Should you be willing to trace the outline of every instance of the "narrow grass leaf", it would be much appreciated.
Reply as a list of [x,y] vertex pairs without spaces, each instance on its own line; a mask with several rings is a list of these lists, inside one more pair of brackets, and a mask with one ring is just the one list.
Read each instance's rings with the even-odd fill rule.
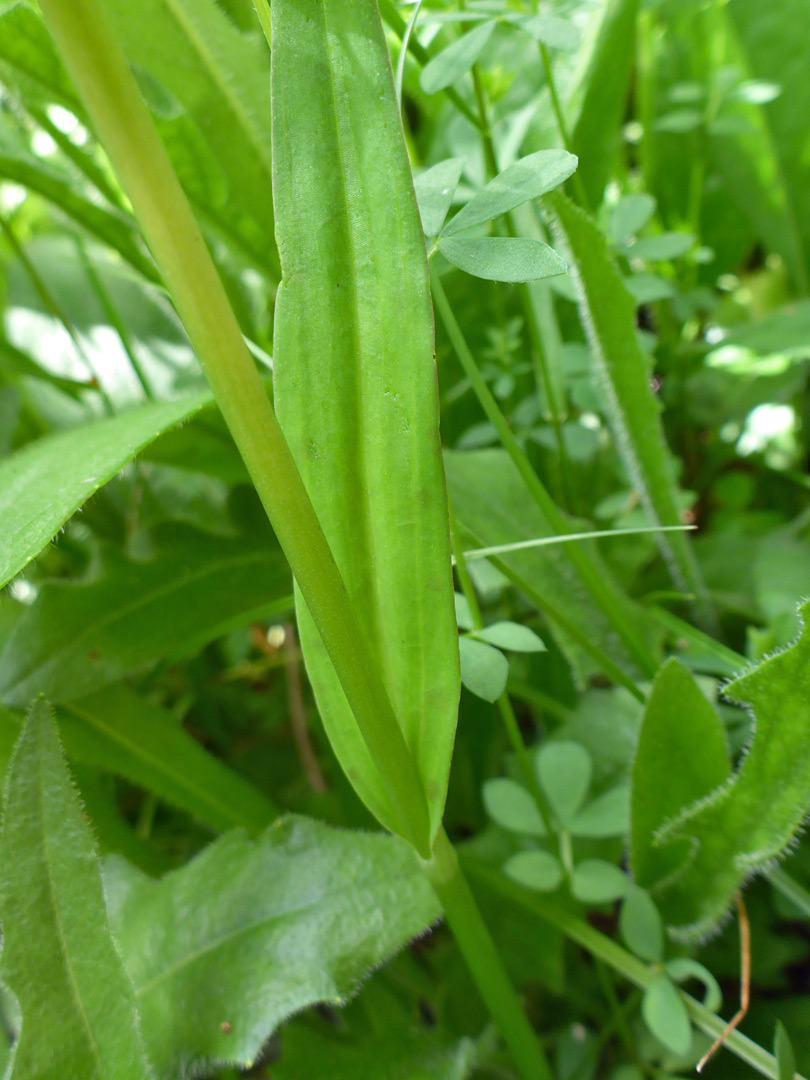
[[[601,384],[602,400],[617,443],[643,504],[655,524],[676,525],[680,520],[673,462],[660,424],[660,406],[649,384],[649,361],[642,351],[636,335],[634,306],[608,250],[604,235],[591,218],[558,192],[549,195],[555,216],[555,230],[572,263],[579,296],[580,315],[590,342],[595,369]],[[710,618],[705,589],[688,538],[679,532],[657,534],[657,542],[678,585],[695,595],[704,618]]]
[[441,230],[453,199],[464,165],[463,159],[450,158],[420,173],[414,180],[414,187],[424,232],[427,237],[436,236]]
[[393,837],[335,829],[305,818],[288,817],[274,824],[258,840],[249,840],[239,829],[225,835],[180,869],[155,882],[114,860],[107,881],[111,902],[111,921],[130,975],[154,1067],[160,1080],[172,1080],[218,1064],[251,1065],[274,1030],[284,1019],[318,1002],[342,1005],[372,971],[440,916],[439,906],[412,850]]
[[4,524],[0,536],[0,587],[4,584],[42,550],[65,523],[88,498],[116,474],[132,457],[163,432],[193,415],[210,400],[210,392],[201,392],[173,402],[148,405],[93,424],[52,435],[32,443],[0,462],[0,518]]
[[[438,409],[432,316],[423,237],[384,38],[375,0],[273,0],[274,195],[283,278],[276,306],[274,372],[277,413],[335,557],[427,795],[432,834],[441,821],[454,736],[459,692],[458,640],[454,612],[447,505],[438,430]],[[303,650],[320,711],[337,756],[361,797],[384,824],[397,827],[389,790],[381,780],[312,621],[301,602],[298,607]]]
[[105,1080],[148,1080],[152,1077],[139,1030],[134,994],[110,933],[99,868],[91,833],[66,767],[53,722],[42,700],[33,708],[13,755],[7,784],[3,830],[0,839],[0,912],[4,941],[0,974],[19,1002],[23,1021],[13,1060],[10,1080],[31,1080],[58,1076]]
[[107,548],[86,579],[48,582],[40,590],[34,603],[26,608],[0,649],[0,697],[10,704],[26,705],[41,692],[60,702],[89,693],[160,660],[176,659],[189,655],[217,637],[252,620],[287,611],[292,607],[291,582],[287,564],[268,530],[248,539],[215,537],[184,525],[159,530],[150,557],[133,559]]
[[692,673],[674,657],[662,667],[656,676],[644,713],[632,773],[630,857],[635,878],[642,886],[653,887],[675,872],[688,854],[685,844],[661,845],[655,839],[662,826],[679,815],[684,808],[705,797],[727,779],[730,769],[724,728],[716,711],[699,688]]
[[578,161],[574,155],[559,149],[540,150],[515,162],[491,181],[468,202],[441,231],[445,238],[471,226],[490,220],[546,193],[565,181],[575,171]]
[[465,238],[450,237],[439,239],[438,247],[447,260],[470,275],[490,280],[505,282],[521,282],[532,281],[565,273],[567,269],[565,261],[549,246],[539,241],[521,237],[481,237]]
[[436,55],[424,66],[420,78],[420,84],[423,91],[428,94],[433,94],[454,84],[466,74],[477,60],[489,40],[496,24],[494,19],[480,24],[458,38]]
[[788,849],[805,819],[810,805],[810,745],[807,734],[810,717],[810,601],[801,608],[803,627],[795,644],[769,657],[723,689],[727,696],[750,707],[756,721],[751,744],[731,780],[691,807],[661,831],[661,839],[688,843],[691,857],[660,899],[665,917],[680,937],[691,939],[710,933],[721,921],[742,884],[759,869],[765,868]]

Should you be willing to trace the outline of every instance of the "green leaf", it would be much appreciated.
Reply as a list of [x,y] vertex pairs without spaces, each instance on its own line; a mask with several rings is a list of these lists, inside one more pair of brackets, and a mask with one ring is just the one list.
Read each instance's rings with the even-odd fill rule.
[[676,871],[686,856],[683,844],[660,846],[655,839],[662,826],[679,815],[685,807],[703,798],[724,782],[729,773],[728,751],[723,726],[715,710],[697,685],[694,677],[685,666],[673,657],[658,672],[645,708],[632,773],[631,828],[630,855],[635,878],[641,886],[652,887]]
[[[279,272],[273,233],[273,206],[268,194],[271,184],[271,132],[267,53],[258,33],[245,34],[236,29],[215,0],[146,0],[134,6],[125,0],[111,0],[105,7],[131,63],[148,72],[192,117],[224,175],[228,198],[203,205],[207,214],[214,217],[221,229],[273,277]],[[166,143],[177,168],[182,147]],[[199,197],[199,189],[188,192]]]
[[647,193],[639,193],[625,196],[618,202],[611,213],[610,226],[611,237],[616,244],[625,244],[645,226],[655,212],[656,204],[655,197]]
[[424,171],[414,178],[414,186],[424,232],[427,237],[436,236],[441,230],[448,212],[464,166],[463,160],[458,158],[449,158]]
[[551,48],[572,52],[576,51],[580,44],[580,33],[576,25],[570,20],[547,14],[506,16],[506,20],[522,29],[537,41],[541,42]]
[[494,822],[509,831],[536,836],[545,836],[547,831],[534,799],[525,787],[510,778],[492,778],[484,784],[482,793],[485,808]]
[[278,1023],[315,1002],[342,1004],[372,970],[437,919],[441,911],[413,851],[395,837],[339,830],[305,818],[289,817],[276,822],[255,842],[237,830],[225,835],[180,869],[155,882],[113,861],[107,883],[111,906],[111,920],[127,970],[132,978],[143,1028],[158,1077],[172,1080],[216,1062],[250,1066]]
[[619,133],[626,106],[627,93],[635,57],[634,46],[638,5],[637,0],[608,0],[602,7],[598,28],[586,68],[582,73],[582,92],[573,94],[576,119],[571,134],[571,146],[582,162],[579,173],[591,205],[598,208],[620,147]]
[[810,722],[810,601],[802,606],[803,629],[794,645],[768,658],[724,688],[725,695],[750,707],[756,719],[752,742],[731,781],[718,788],[661,830],[661,840],[688,844],[689,859],[660,900],[665,917],[680,937],[693,939],[711,931],[724,916],[738,889],[750,875],[784,853],[801,827],[810,805],[810,764],[806,731]]
[[647,891],[632,883],[628,889],[621,906],[619,918],[619,930],[622,938],[630,950],[642,959],[655,964],[663,960],[664,942],[664,929],[662,919],[654,902]]
[[447,260],[470,275],[490,280],[506,282],[526,282],[565,273],[567,268],[566,263],[552,248],[542,242],[522,237],[487,237],[459,238],[449,237],[439,239],[438,247]]
[[623,785],[611,789],[590,802],[575,816],[570,826],[571,832],[577,836],[595,838],[615,836],[626,836],[630,827],[630,792],[628,787]]
[[718,1011],[722,1003],[722,992],[716,979],[702,964],[688,957],[677,957],[667,961],[664,966],[666,971],[676,983],[684,982],[689,979],[696,979],[702,982],[705,988],[703,1005],[712,1012]]
[[468,600],[463,594],[455,593],[454,596],[457,624],[460,629],[465,630],[473,630],[475,626],[475,621],[472,614]]
[[468,637],[460,637],[459,642],[461,669],[461,681],[470,692],[489,702],[495,702],[505,690],[509,672],[508,661],[502,652],[492,646]]
[[680,994],[667,974],[661,972],[653,981],[644,992],[642,1000],[642,1016],[649,1029],[662,1044],[673,1053],[683,1055],[689,1051],[692,1041],[692,1031],[686,1007]]
[[794,1080],[796,1073],[795,1055],[787,1030],[781,1021],[777,1021],[774,1042],[774,1054],[777,1060],[778,1080]]
[[675,295],[675,289],[671,282],[659,276],[649,273],[633,273],[623,280],[625,287],[634,300],[634,306],[638,307],[662,300],[672,299]]
[[[71,761],[114,773],[150,791],[219,831],[239,825],[256,832],[270,823],[276,814],[272,804],[251,785],[208,752],[184,730],[172,713],[120,684],[71,702],[56,711],[60,737]],[[19,733],[20,721],[14,712],[0,708],[0,776],[3,770],[6,744]]]
[[[275,316],[274,381],[278,416],[339,567],[427,795],[433,836],[441,821],[454,738],[459,689],[458,639],[454,611],[447,504],[440,449],[433,325],[423,237],[383,33],[375,0],[273,0],[274,195],[283,275]],[[396,829],[399,820],[309,614],[299,602],[299,628],[308,672],[332,746],[358,793],[381,822]]]
[[475,636],[481,640],[504,650],[517,652],[530,653],[547,651],[545,645],[536,633],[524,625],[508,621],[502,621],[475,631]]
[[639,239],[625,249],[624,253],[630,258],[639,258],[652,261],[669,260],[680,257],[693,246],[695,239],[693,235],[681,232],[665,232],[655,236]]
[[12,1080],[29,1080],[53,1076],[142,1080],[152,1076],[140,1035],[132,985],[126,975],[109,930],[100,874],[91,832],[70,779],[46,704],[40,700],[33,708],[13,755],[7,784],[0,856],[4,870],[0,878],[0,912],[4,941],[0,974],[17,999],[23,1017],[11,1073]]
[[590,904],[610,903],[624,896],[630,884],[626,874],[616,866],[599,859],[586,859],[576,865],[572,876],[571,887],[572,894],[583,903]]
[[504,873],[514,881],[532,890],[544,892],[551,892],[558,888],[564,877],[564,871],[558,859],[551,853],[540,850],[518,852],[504,863]]
[[592,771],[592,759],[587,750],[578,743],[567,741],[552,741],[544,744],[535,755],[535,765],[538,778],[552,808],[563,827],[568,828],[582,805],[590,786]]
[[423,91],[429,95],[452,85],[464,76],[477,60],[487,43],[496,25],[494,19],[480,24],[454,41],[431,59],[424,67],[420,76],[420,84]]
[[258,618],[289,610],[292,604],[289,570],[268,529],[249,539],[215,537],[182,525],[157,530],[151,558],[129,559],[109,548],[85,581],[50,582],[42,587],[34,603],[25,609],[0,651],[0,694],[9,704],[24,705],[41,692],[60,702],[88,693],[161,659],[171,660],[190,654],[225,632]]
[[539,151],[515,162],[491,181],[468,202],[442,230],[442,236],[447,237],[471,226],[485,222],[539,197],[556,187],[572,175],[577,166],[577,157],[563,150],[549,149]]
[[202,392],[171,402],[146,405],[103,421],[46,437],[32,443],[0,462],[0,518],[4,522],[0,538],[0,585],[4,584],[36,556],[80,506],[145,446],[164,431],[190,417],[210,400],[210,393]]
[[[590,341],[595,372],[602,387],[602,398],[618,447],[650,519],[656,525],[680,525],[678,497],[673,464],[660,422],[660,406],[650,387],[648,358],[643,354],[636,335],[634,306],[607,248],[604,236],[593,220],[560,193],[549,195],[555,216],[555,231],[575,264],[581,318]],[[699,570],[686,534],[678,532],[656,533],[656,539],[677,584],[695,595],[699,609],[708,617],[708,603]]]

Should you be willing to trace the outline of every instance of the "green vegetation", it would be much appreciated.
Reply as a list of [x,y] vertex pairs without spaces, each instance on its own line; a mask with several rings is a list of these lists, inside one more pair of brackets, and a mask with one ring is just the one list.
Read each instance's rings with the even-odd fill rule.
[[[0,843],[0,1073],[8,1080],[229,1080],[242,1075],[275,1080],[678,1080],[723,1036],[708,1067],[718,1078],[757,1073],[779,1080],[810,1072],[810,855],[800,830],[810,807],[810,409],[810,131],[806,108],[810,7],[798,0],[254,0],[0,0],[0,768],[5,796]],[[751,1006],[738,1031],[725,1030],[750,984]]]

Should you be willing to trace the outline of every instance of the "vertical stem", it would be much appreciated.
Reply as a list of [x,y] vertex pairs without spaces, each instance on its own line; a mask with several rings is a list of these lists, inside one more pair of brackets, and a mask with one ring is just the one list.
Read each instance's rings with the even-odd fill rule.
[[99,136],[128,195],[235,442],[241,454],[333,664],[359,728],[397,814],[397,830],[424,855],[430,850],[428,811],[421,780],[333,556],[262,383],[198,225],[99,0],[42,0],[40,7],[67,68],[79,90]]
[[422,864],[444,909],[447,920],[481,995],[504,1039],[524,1080],[554,1080],[548,1063],[500,958],[458,861],[456,853],[442,828],[436,839],[431,860]]

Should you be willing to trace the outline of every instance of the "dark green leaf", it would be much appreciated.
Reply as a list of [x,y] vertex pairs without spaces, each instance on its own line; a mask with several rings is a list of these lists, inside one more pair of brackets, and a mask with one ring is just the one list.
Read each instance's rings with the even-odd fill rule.
[[22,1014],[22,1027],[12,1066],[11,1080],[36,1080],[58,1076],[105,1080],[146,1080],[152,1075],[141,1040],[133,992],[109,930],[100,874],[91,832],[70,779],[46,704],[40,700],[34,707],[14,752],[7,784],[3,831],[0,840],[0,918],[3,928],[2,978],[17,997]]

